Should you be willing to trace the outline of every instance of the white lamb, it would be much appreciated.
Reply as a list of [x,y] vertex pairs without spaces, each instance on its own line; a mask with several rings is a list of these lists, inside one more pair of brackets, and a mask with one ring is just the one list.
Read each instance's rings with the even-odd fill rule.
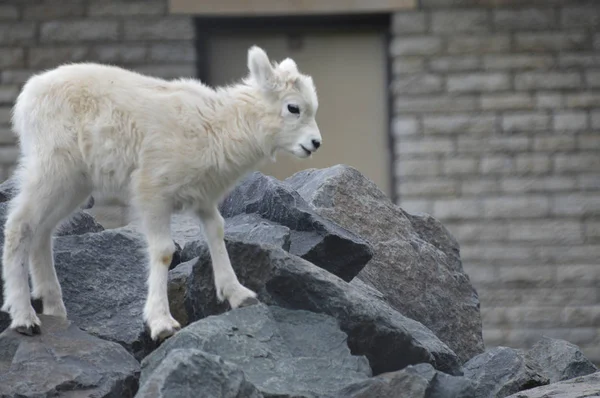
[[280,63],[271,63],[263,50],[253,45],[248,52],[249,75],[238,84],[214,90],[193,79],[169,81],[145,76],[116,67],[89,63],[64,65],[32,77],[24,86],[14,107],[13,126],[19,137],[22,154],[15,175],[21,189],[11,202],[6,222],[3,259],[4,299],[3,311],[9,312],[12,322],[10,327],[24,334],[40,333],[40,321],[30,303],[27,263],[31,276],[33,297],[43,299],[43,314],[66,317],[66,311],[54,266],[52,250],[52,233],[59,222],[66,217],[94,191],[124,192],[139,213],[148,245],[149,262],[148,293],[144,310],[144,319],[154,340],[167,338],[181,327],[170,313],[167,295],[167,278],[174,248],[170,227],[171,213],[184,211],[196,214],[203,224],[211,256],[218,300],[227,299],[232,308],[257,303],[256,294],[241,284],[232,268],[224,241],[224,221],[218,210],[218,203],[239,180],[266,159],[274,160],[277,151],[286,151],[300,158],[307,158],[320,147],[321,137],[315,118],[318,102],[312,78],[299,72],[294,61],[288,58]]

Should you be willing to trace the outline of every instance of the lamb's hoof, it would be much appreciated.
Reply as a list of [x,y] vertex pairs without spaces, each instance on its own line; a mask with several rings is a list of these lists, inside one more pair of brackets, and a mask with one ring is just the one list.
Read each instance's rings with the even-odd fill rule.
[[39,325],[34,325],[30,326],[17,326],[15,329],[18,333],[29,336],[38,335],[36,334],[41,334],[41,329]]
[[155,342],[160,343],[167,339],[173,335],[182,328],[180,325],[175,319],[171,318],[167,320],[162,320],[156,321],[146,327],[149,329],[151,339]]
[[257,298],[253,297],[248,297],[241,302],[238,307],[239,308],[251,306],[259,304],[260,302]]

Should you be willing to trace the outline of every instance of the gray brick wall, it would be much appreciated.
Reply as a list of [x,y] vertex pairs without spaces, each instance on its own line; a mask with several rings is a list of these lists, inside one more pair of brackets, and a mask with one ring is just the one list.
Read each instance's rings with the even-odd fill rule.
[[[11,108],[23,82],[35,72],[55,67],[63,63],[90,61],[119,65],[160,77],[195,77],[195,61],[194,30],[191,18],[167,15],[167,0],[131,1],[112,0],[108,1],[81,0],[73,1],[37,0],[6,0],[0,6],[0,178],[4,181],[12,172],[19,151],[15,146],[15,138],[9,126]],[[96,206],[91,210],[105,226],[112,227],[124,224],[130,215],[127,208],[114,198],[96,198]]]
[[508,6],[477,6],[487,1],[451,0],[422,0],[420,10],[394,14],[390,52],[393,59],[394,118],[392,128],[395,141],[397,191],[400,204],[409,210],[429,212],[444,222],[459,240],[464,264],[480,294],[484,324],[484,336],[488,345],[528,346],[543,334],[568,339],[580,345],[588,356],[600,363],[600,178],[600,33],[600,3],[573,1],[532,2],[488,1]]

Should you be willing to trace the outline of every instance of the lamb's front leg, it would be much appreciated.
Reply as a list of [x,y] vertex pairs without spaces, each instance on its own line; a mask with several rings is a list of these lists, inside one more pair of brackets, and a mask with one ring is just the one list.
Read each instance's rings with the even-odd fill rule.
[[203,223],[211,257],[217,297],[220,301],[227,299],[232,308],[246,306],[258,303],[255,292],[243,286],[239,281],[231,265],[224,241],[224,221],[217,208],[215,207],[200,212],[199,215]]
[[171,316],[168,299],[167,289],[169,268],[175,248],[170,232],[171,212],[169,207],[154,203],[153,205],[145,204],[142,211],[142,219],[148,245],[149,261],[149,273],[147,281],[148,293],[144,311],[144,320],[149,328],[153,340],[168,338],[180,329],[180,324]]

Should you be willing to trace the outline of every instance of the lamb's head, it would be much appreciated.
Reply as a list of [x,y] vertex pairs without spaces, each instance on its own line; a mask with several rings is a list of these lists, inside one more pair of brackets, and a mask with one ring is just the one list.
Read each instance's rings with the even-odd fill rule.
[[318,106],[318,101],[315,87],[311,77],[300,73],[294,61],[288,58],[279,63],[271,63],[265,51],[254,45],[248,52],[249,83],[257,86],[264,97],[270,121],[269,126],[275,126],[268,139],[269,150],[273,156],[277,150],[281,150],[291,153],[300,158],[307,158],[321,146],[322,138],[315,119]]

